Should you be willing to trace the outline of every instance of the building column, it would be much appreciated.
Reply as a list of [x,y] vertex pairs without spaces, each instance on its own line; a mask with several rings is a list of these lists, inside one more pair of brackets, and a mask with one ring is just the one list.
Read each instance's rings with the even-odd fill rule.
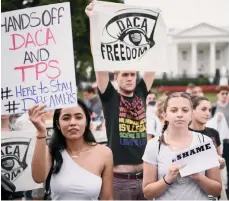
[[193,77],[197,77],[197,45],[196,43],[192,43],[191,46],[191,76]]
[[227,68],[229,72],[229,44],[228,42],[228,45],[227,56],[228,54],[227,59]]
[[178,62],[179,61],[178,56],[178,45],[176,42],[174,45],[174,50],[173,48],[174,52],[174,59],[175,57],[174,62],[174,70],[173,68],[174,72],[173,70],[174,74],[174,77],[177,77],[179,75]]
[[214,77],[215,76],[216,64],[216,57],[215,52],[216,52],[215,48],[215,44],[216,43],[212,42],[210,44],[210,64],[209,75],[210,77]]

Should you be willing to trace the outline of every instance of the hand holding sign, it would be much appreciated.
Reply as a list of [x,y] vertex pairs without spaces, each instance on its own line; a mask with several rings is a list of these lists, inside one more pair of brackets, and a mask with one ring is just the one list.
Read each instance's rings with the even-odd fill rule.
[[86,15],[90,18],[92,13],[92,11],[94,7],[94,1],[90,1],[92,2],[86,7],[85,11]]
[[225,159],[219,156],[220,169],[223,169],[224,168],[226,164]]
[[29,109],[29,116],[30,120],[34,125],[36,128],[39,134],[40,133],[43,137],[45,132],[46,134],[46,126],[44,117],[47,115],[47,111],[44,111],[45,105],[35,105],[35,106]]
[[169,183],[173,183],[176,179],[179,173],[179,170],[183,168],[185,165],[178,164],[176,163],[171,163],[173,164],[169,167],[168,174],[166,177],[166,181]]

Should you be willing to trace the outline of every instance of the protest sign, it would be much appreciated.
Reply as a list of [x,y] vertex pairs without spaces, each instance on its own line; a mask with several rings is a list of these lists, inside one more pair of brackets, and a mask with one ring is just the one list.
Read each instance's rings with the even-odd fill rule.
[[25,9],[2,13],[1,18],[2,63],[1,67],[2,73],[1,93],[2,105],[1,104],[2,114],[24,113],[28,108],[36,104],[46,104],[48,109],[58,108],[72,105],[77,103],[76,93],[77,94],[75,75],[74,58],[73,51],[70,8],[69,3],[56,4]]
[[185,167],[179,170],[181,177],[187,176],[196,173],[207,170],[208,169],[219,166],[218,155],[216,151],[216,149],[212,141],[202,143],[197,146],[192,147],[176,154],[175,158],[173,160],[175,163],[185,165]]
[[91,40],[95,71],[135,70],[138,71],[156,71],[165,72],[167,67],[167,61],[166,57],[167,47],[167,41],[166,28],[163,22],[162,15],[158,9],[144,8],[122,4],[96,1],[93,12],[91,16]]
[[38,184],[34,182],[32,177],[31,166],[33,154],[35,146],[35,140],[36,142],[35,133],[37,132],[25,131],[13,131],[9,132],[2,132],[1,137],[1,173],[5,175],[16,187],[16,191],[22,191],[35,189],[44,187],[42,184]]
[[105,120],[103,119],[104,120],[99,120],[91,121],[91,125],[90,128],[95,138],[97,143],[106,144],[107,142],[107,137],[105,124]]

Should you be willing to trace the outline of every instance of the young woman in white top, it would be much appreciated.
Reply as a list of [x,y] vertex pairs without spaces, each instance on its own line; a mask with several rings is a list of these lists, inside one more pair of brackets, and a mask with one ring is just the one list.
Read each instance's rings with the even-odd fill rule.
[[35,182],[40,183],[45,181],[51,168],[52,173],[50,185],[51,191],[51,196],[53,200],[75,200],[79,199],[84,200],[96,200],[99,198],[103,200],[113,199],[113,189],[112,185],[113,181],[113,158],[111,150],[107,147],[103,145],[97,144],[90,130],[90,116],[87,108],[83,101],[78,99],[78,106],[68,108],[56,109],[54,113],[53,122],[53,128],[54,132],[50,141],[49,146],[46,146],[46,128],[44,120],[44,116],[48,113],[44,109],[44,105],[36,105],[29,110],[30,119],[36,128],[37,130],[37,139],[32,164],[32,175]]
[[[143,188],[144,195],[146,199],[174,200],[208,200],[208,195],[219,196],[221,191],[222,186],[221,184],[219,168],[212,168],[202,173],[197,173],[184,178],[180,177],[179,170],[184,166],[172,162],[175,153],[193,146],[197,145],[203,141],[206,142],[212,140],[208,137],[188,130],[188,125],[192,117],[192,104],[189,96],[184,93],[173,93],[168,96],[164,104],[165,120],[165,124],[163,128],[163,133],[160,139],[156,138],[153,139],[148,142],[143,158],[144,163]],[[164,133],[166,129],[168,133]]]

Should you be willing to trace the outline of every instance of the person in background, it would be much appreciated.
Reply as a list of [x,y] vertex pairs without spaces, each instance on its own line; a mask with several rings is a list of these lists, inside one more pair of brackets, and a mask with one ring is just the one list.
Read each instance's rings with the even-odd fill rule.
[[[209,100],[205,97],[193,96],[191,98],[193,106],[193,114],[191,123],[189,126],[189,130],[201,133],[211,138],[217,150],[218,155],[221,156],[222,156],[222,151],[220,146],[221,144],[220,137],[218,131],[212,128],[206,127],[207,122],[210,118],[211,114],[211,104]],[[220,164],[224,167],[225,166],[225,162],[224,164]]]
[[162,96],[156,103],[156,111],[154,117],[154,118],[147,119],[147,140],[149,140],[156,136],[160,136],[162,131],[162,127],[164,124],[164,110],[163,112],[164,107],[164,103],[167,97],[168,96]]
[[[219,86],[216,88],[217,94],[217,102],[215,106],[213,106],[212,115],[212,116],[217,115],[217,120],[220,121],[222,120],[222,115],[221,117],[220,113],[224,114],[228,126],[229,128],[229,100],[228,96],[229,92],[229,86]],[[223,140],[223,157],[224,157],[226,161],[227,173],[227,195],[229,198],[229,140],[228,138]],[[229,135],[228,133],[227,136]]]
[[167,200],[208,200],[208,195],[219,196],[222,188],[220,176],[220,172],[218,167],[209,169],[203,172],[196,173],[183,178],[180,175],[179,170],[184,167],[184,165],[173,162],[174,156],[177,152],[196,146],[203,142],[211,142],[210,138],[199,133],[189,131],[188,128],[189,123],[192,117],[192,103],[189,96],[185,93],[173,93],[166,98],[164,105],[165,121],[160,139],[154,138],[148,142],[143,157],[144,164],[143,187],[143,191],[146,199]]
[[[156,93],[152,92],[150,92],[147,97],[146,100],[146,120],[147,122],[151,121],[149,122],[155,121],[156,105],[156,100],[157,96]],[[147,125],[148,127],[148,122]]]
[[113,158],[111,150],[104,145],[97,144],[93,135],[90,129],[90,121],[91,121],[88,109],[84,103],[84,102],[79,99],[77,99],[78,105],[73,107],[68,108],[56,109],[53,118],[53,133],[48,147],[46,144],[46,138],[47,132],[44,118],[48,111],[44,111],[45,105],[36,105],[29,109],[29,116],[31,121],[37,129],[37,138],[32,163],[32,176],[35,182],[40,183],[45,181],[49,173],[51,173],[51,179],[50,183],[51,193],[51,198],[54,200],[98,200],[99,198],[102,200],[108,200],[113,199],[113,190],[112,186],[113,178],[112,172],[113,168]]
[[101,116],[102,109],[102,105],[99,97],[95,92],[95,90],[90,86],[88,86],[88,87],[84,89],[83,94],[85,102],[85,103],[87,106],[91,114],[92,121],[93,120],[95,120]]
[[[193,114],[191,123],[189,126],[189,130],[201,133],[211,138],[216,148],[217,152],[219,156],[220,169],[223,169],[225,166],[225,160],[226,159],[222,158],[222,151],[220,137],[218,131],[212,128],[206,127],[207,122],[209,119],[211,115],[211,109],[212,107],[210,101],[205,97],[192,96],[191,98],[193,106]],[[226,193],[224,188],[222,188],[222,194],[225,196]]]
[[197,85],[193,88],[192,93],[191,95],[194,96],[204,96],[203,89],[199,86]]
[[[16,128],[14,126],[15,120],[14,122],[15,115],[1,115],[1,132],[7,132],[12,131]],[[14,192],[10,195],[12,195],[12,199],[17,200],[22,200],[24,197],[24,191],[17,191],[19,192]],[[12,123],[11,121],[10,123],[10,119],[12,120],[13,119]]]
[[226,119],[228,125],[229,127],[229,100],[228,96],[229,92],[229,86],[218,86],[216,90],[217,92],[217,102],[214,108],[213,109],[212,116],[214,116],[214,114],[218,112],[222,112],[224,115]]
[[193,89],[197,86],[193,83],[189,83],[187,86],[186,91],[185,89],[185,93],[190,94],[188,95],[192,95],[193,91]]

